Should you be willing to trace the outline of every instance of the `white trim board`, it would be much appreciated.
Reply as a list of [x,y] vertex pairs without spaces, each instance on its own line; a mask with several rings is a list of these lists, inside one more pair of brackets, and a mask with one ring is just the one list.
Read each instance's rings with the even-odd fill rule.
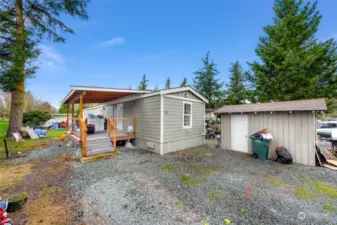
[[[182,128],[185,129],[192,129],[193,127],[193,106],[192,102],[184,101],[183,102],[183,111],[182,118],[183,116],[182,121]],[[184,124],[185,120],[185,104],[189,104],[190,106],[190,124],[189,126],[185,126]]]
[[199,100],[187,98],[173,95],[164,95],[164,97],[168,98],[181,100],[185,101],[196,102],[202,103],[204,102]]

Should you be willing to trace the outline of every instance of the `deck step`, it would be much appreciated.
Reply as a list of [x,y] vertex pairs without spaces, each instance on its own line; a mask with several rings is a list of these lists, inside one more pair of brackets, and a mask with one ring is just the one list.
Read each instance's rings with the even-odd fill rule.
[[107,138],[102,139],[88,140],[87,141],[87,145],[92,144],[104,143],[108,143],[109,142],[110,144],[111,140],[111,139],[107,137]]
[[104,146],[102,145],[107,146],[112,146],[112,145],[111,141],[104,141],[100,142],[87,142],[87,147],[91,147],[96,148],[94,147]]
[[101,148],[93,150],[87,150],[87,156],[95,155],[96,154],[107,153],[111,152],[110,153],[114,152],[113,148],[111,147],[107,148]]

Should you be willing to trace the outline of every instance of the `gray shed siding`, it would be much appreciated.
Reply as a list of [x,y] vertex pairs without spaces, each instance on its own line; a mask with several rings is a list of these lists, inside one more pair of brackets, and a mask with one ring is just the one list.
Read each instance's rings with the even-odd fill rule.
[[[204,126],[205,106],[204,102],[200,102],[190,101],[192,105],[192,128],[188,129],[183,129],[183,103],[184,101],[188,102],[188,100],[175,99],[163,96],[164,104],[164,118],[163,125],[164,123],[163,136],[163,154],[188,148],[204,144]],[[193,94],[189,92],[189,96],[194,96]],[[183,96],[179,96],[181,97],[186,96],[182,94]]]
[[[270,112],[248,113],[249,117],[249,135],[250,135],[261,129],[267,128],[273,137],[269,150],[269,159],[275,160],[276,158],[275,147],[280,146],[286,147],[290,152],[293,158],[294,162],[306,165],[315,166],[315,151],[316,129],[316,115],[310,111],[303,111],[301,112],[274,112],[272,115]],[[230,137],[231,127],[231,116],[227,114],[221,114],[222,144],[222,148],[227,149],[231,149]],[[249,140],[249,152],[252,152],[251,143]]]

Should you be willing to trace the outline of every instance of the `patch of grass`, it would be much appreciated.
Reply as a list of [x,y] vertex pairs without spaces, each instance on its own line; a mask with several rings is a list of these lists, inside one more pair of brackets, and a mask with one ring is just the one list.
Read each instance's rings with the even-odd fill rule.
[[269,197],[271,197],[271,194],[268,192],[266,192],[266,196]]
[[196,179],[187,175],[182,175],[180,181],[189,185],[195,185],[196,183]]
[[179,170],[172,166],[172,165],[164,163],[163,165],[162,163],[162,168],[167,171],[170,172],[177,174],[181,173],[179,171]]
[[217,171],[212,168],[205,168],[204,171],[206,173],[215,173],[213,172]]
[[46,196],[33,201],[29,202],[25,205],[25,214],[27,215],[28,223],[26,224],[66,224],[67,220],[67,209],[67,205],[65,201],[61,201],[57,200],[50,196]]
[[213,190],[209,192],[208,193],[206,196],[208,199],[212,200],[216,200],[221,197],[224,196],[225,192],[221,190],[216,189],[218,190]]
[[246,214],[247,213],[247,209],[246,208],[242,208],[241,211],[242,214]]
[[200,156],[204,153],[200,151],[192,151],[191,155],[192,154],[196,156]]
[[337,212],[336,208],[333,207],[329,205],[324,204],[326,205],[323,205],[323,207],[324,211],[328,212],[335,213]]
[[284,186],[289,184],[287,183],[282,181],[274,178],[268,178],[267,177],[266,182],[271,184],[275,186]]
[[17,165],[4,167],[0,167],[0,191],[2,191],[21,182],[24,178],[26,176],[31,173],[32,164],[20,164],[22,165]]
[[317,181],[312,184],[315,189],[322,194],[323,194],[328,196],[337,198],[337,189],[336,187],[332,187],[331,185],[323,183],[324,182],[322,182]]
[[318,198],[319,196],[318,194],[313,192],[306,188],[301,186],[296,186],[294,187],[295,191],[295,196],[303,200],[308,201],[309,201],[310,198]]
[[9,121],[0,121],[0,138],[5,136],[6,135],[9,124]]
[[47,136],[50,138],[60,138],[61,136],[66,134],[66,131],[64,130],[48,130],[47,132]]
[[181,205],[181,202],[177,201],[175,204],[178,206]]
[[51,195],[56,193],[62,190],[61,187],[57,186],[52,186],[52,187],[44,189],[43,188],[40,192],[40,195]]
[[23,192],[19,194],[19,195],[11,197],[10,199],[9,197],[9,201],[18,201],[23,200],[29,196],[27,192]]

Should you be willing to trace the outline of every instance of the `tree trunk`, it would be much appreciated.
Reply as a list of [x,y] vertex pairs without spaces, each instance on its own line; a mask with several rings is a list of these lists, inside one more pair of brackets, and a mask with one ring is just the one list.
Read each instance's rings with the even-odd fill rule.
[[20,130],[22,123],[23,110],[24,104],[25,82],[25,59],[26,61],[24,45],[25,41],[25,35],[23,15],[23,7],[22,0],[16,0],[15,4],[16,14],[16,34],[14,58],[14,66],[17,76],[19,76],[20,80],[17,85],[15,89],[11,93],[12,98],[11,105],[11,111],[10,116],[9,127],[7,133],[8,137],[12,132],[17,132]]

